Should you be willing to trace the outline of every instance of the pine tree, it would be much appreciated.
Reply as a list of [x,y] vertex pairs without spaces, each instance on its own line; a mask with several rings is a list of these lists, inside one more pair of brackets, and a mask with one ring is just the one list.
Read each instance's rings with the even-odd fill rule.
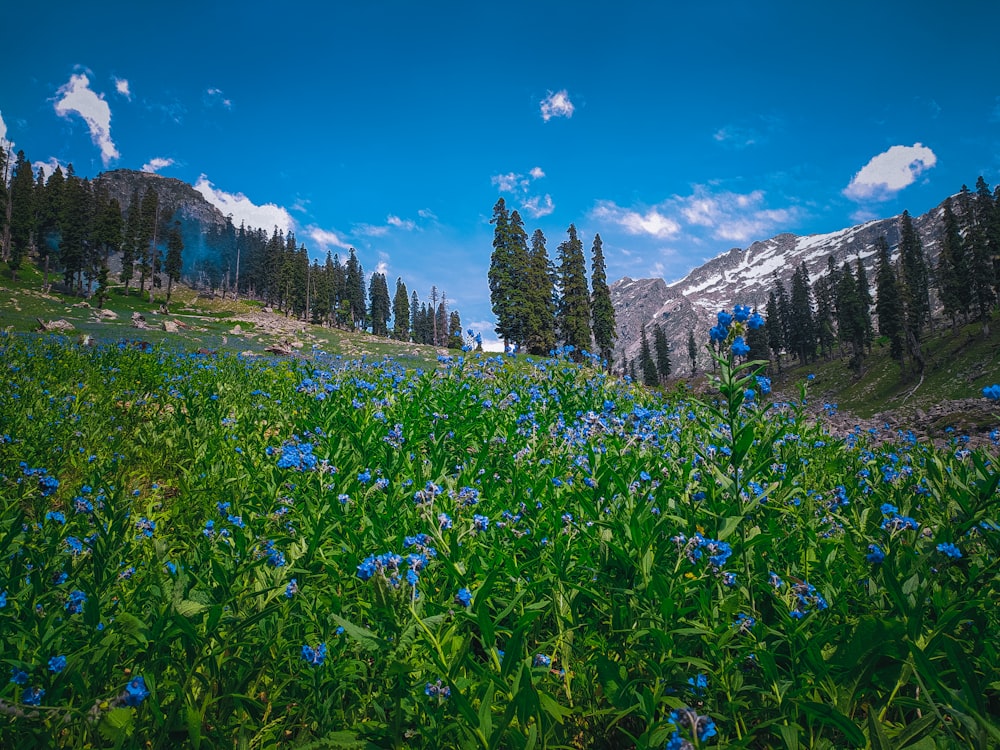
[[435,313],[435,346],[447,346],[447,342],[450,330],[449,324],[446,298],[442,294],[442,300],[439,304]]
[[[150,278],[150,294],[152,294],[152,283],[151,278],[154,271],[154,251],[156,239],[159,209],[157,192],[148,187],[140,203],[139,224],[139,240],[137,250],[137,260],[139,267],[140,295],[144,292],[146,280]],[[67,178],[67,191],[70,185],[70,178]]]
[[816,337],[811,300],[811,294],[808,273],[803,262],[792,276],[791,295],[789,306],[789,328],[788,345],[798,358],[803,365],[814,358],[816,346]]
[[653,331],[654,337],[653,347],[655,354],[655,364],[658,376],[658,382],[662,385],[669,377],[671,373],[670,347],[666,336],[661,326],[658,322],[654,327]]
[[[6,147],[0,139],[0,261],[6,261],[10,254],[10,221],[12,209],[8,184],[11,173],[11,145],[8,141]],[[36,191],[36,196],[41,196],[41,191]],[[41,168],[38,174],[42,174]],[[36,207],[38,202],[36,198]]]
[[639,360],[639,366],[642,372],[643,384],[650,387],[658,385],[659,380],[655,361],[652,356],[649,344],[646,335],[645,327],[642,327],[641,334]]
[[850,347],[851,353],[850,364],[856,375],[861,374],[863,364],[865,328],[858,291],[858,286],[849,264],[845,261],[838,280],[837,293],[837,307],[838,329],[840,339]]
[[410,308],[411,314],[411,325],[410,323],[412,341],[415,343],[423,343],[420,339],[419,333],[421,320],[420,316],[421,312],[421,308],[417,292],[414,290],[411,294]]
[[818,342],[822,354],[826,357],[830,357],[836,340],[834,329],[834,320],[836,313],[836,301],[835,297],[837,274],[829,273],[817,279],[812,288],[814,298],[816,302],[816,313],[814,319]]
[[394,325],[393,330],[393,339],[401,341],[408,341],[410,333],[410,306],[406,286],[398,276],[393,302],[393,308],[392,312]]
[[462,325],[460,315],[456,309],[449,313],[449,332],[446,346],[450,349],[462,349],[463,345],[462,330]]
[[346,270],[345,289],[346,299],[349,305],[350,317],[352,328],[363,330],[366,326],[365,320],[366,312],[366,297],[364,287],[363,269],[358,259],[354,248],[351,248]]
[[688,342],[687,343],[688,355],[691,366],[691,372],[693,376],[697,371],[697,358],[698,350],[693,329],[689,330]]
[[92,219],[90,187],[89,183],[77,177],[70,164],[67,169],[67,176],[61,209],[60,222],[61,237],[60,250],[64,281],[67,287],[72,287],[76,277],[76,287],[78,291],[82,290],[82,279],[85,260],[87,256],[88,244],[91,235],[90,224]]
[[921,240],[914,227],[908,212],[904,210],[900,223],[900,239],[899,248],[902,277],[901,295],[904,303],[905,317],[904,336],[909,354],[914,363],[916,373],[923,372],[924,360],[919,342],[924,327],[930,320],[929,275]]
[[589,293],[587,287],[585,260],[581,242],[578,238],[575,225],[571,224],[568,229],[568,239],[558,246],[560,299],[557,315],[557,325],[564,345],[573,347],[573,357],[578,360],[582,358],[582,351],[587,350],[591,344]]
[[60,238],[60,228],[59,221],[61,214],[65,183],[65,178],[61,168],[58,164],[45,184],[44,197],[40,202],[38,214],[38,228],[39,233],[38,248],[40,258],[43,262],[44,284],[45,291],[50,288],[49,279],[50,267],[58,263]]
[[556,346],[556,305],[553,280],[554,272],[547,253],[545,237],[541,230],[535,230],[532,236],[529,253],[526,285],[525,345],[530,354],[539,355],[549,354]]
[[864,342],[866,350],[870,352],[874,337],[874,332],[871,311],[873,303],[870,286],[865,268],[860,256],[857,261],[857,269],[855,277],[857,282],[857,292],[861,307],[861,312],[864,329]]
[[[995,287],[997,283],[993,258],[994,246],[993,229],[995,209],[989,187],[981,175],[976,182],[976,193],[971,205],[972,223],[967,235],[969,243],[967,255],[970,259],[973,297],[978,319],[982,322],[984,335],[989,335],[989,315],[997,299]],[[998,238],[996,251],[1000,252],[1000,236]]]
[[765,328],[768,348],[777,364],[778,371],[781,372],[781,352],[784,347],[784,340],[776,296],[773,289],[769,294],[768,301],[765,310]]
[[775,285],[778,315],[777,319],[781,332],[781,338],[783,347],[787,352],[792,353],[791,340],[791,304],[784,285],[780,278],[775,274]]
[[896,270],[891,261],[888,243],[885,237],[881,236],[876,241],[877,260],[876,265],[876,315],[878,322],[879,334],[889,339],[891,357],[902,364],[904,349],[904,310]]
[[964,246],[957,220],[952,208],[950,196],[944,201],[943,218],[943,232],[938,260],[937,275],[938,291],[945,315],[951,318],[953,330],[957,325],[958,316],[968,314],[968,299],[972,296],[968,286],[967,269],[964,257]]
[[34,177],[30,163],[22,150],[17,153],[16,162],[14,166],[9,190],[10,212],[4,237],[9,237],[9,241],[3,249],[3,257],[12,273],[12,278],[16,280],[18,271],[21,267],[24,259],[28,254],[34,238],[33,234],[35,207]]
[[368,295],[370,303],[368,316],[370,321],[373,336],[388,336],[388,331],[387,323],[390,315],[390,302],[386,280],[384,274],[375,271],[370,278]]
[[180,279],[183,263],[182,256],[184,245],[180,229],[180,223],[175,221],[173,226],[168,232],[166,245],[167,249],[164,268],[167,278],[166,304],[170,303],[172,291],[172,285]]
[[130,281],[133,277],[135,263],[138,256],[141,242],[141,230],[140,226],[141,204],[137,189],[133,192],[129,206],[123,235],[122,250],[122,267],[119,278],[125,285],[125,293],[128,297]]
[[[603,250],[603,244],[599,234],[595,234],[592,251],[591,302],[593,336],[597,351],[608,368],[610,368],[615,339],[617,338],[615,316],[606,275],[606,268]],[[667,360],[667,374],[669,374],[669,355]]]
[[495,227],[491,264],[488,275],[493,313],[497,320],[495,331],[505,342],[505,348],[525,343],[526,329],[525,317],[528,312],[527,288],[526,283],[529,271],[527,237],[520,215],[516,210],[508,214],[504,200],[500,198],[494,207],[491,222]]

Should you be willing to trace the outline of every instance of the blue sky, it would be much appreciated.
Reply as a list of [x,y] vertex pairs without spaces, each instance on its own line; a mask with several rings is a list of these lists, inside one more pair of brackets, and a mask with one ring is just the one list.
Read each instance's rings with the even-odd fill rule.
[[57,0],[8,7],[0,95],[0,134],[37,163],[70,163],[85,177],[113,168],[149,169],[196,184],[239,223],[290,228],[316,258],[354,246],[367,271],[378,268],[428,299],[432,283],[444,290],[465,321],[493,335],[486,277],[492,241],[491,210],[499,195],[522,213],[529,233],[542,228],[552,257],[574,222],[588,250],[596,231],[603,237],[610,278],[662,276],[670,282],[719,252],[782,232],[821,233],[908,210],[918,215],[982,174],[992,186],[1000,180],[1000,89],[996,53],[1000,3],[972,0],[949,12],[935,2],[622,2],[357,2],[347,3],[175,2],[169,5],[129,2],[70,3]]

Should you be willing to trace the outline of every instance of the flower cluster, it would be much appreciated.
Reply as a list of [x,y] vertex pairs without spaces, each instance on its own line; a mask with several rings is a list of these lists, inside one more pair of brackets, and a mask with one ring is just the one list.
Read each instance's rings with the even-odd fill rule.
[[126,706],[133,707],[138,707],[150,694],[142,675],[134,677],[127,685],[124,692],[120,697],[122,701]]
[[669,720],[676,728],[665,746],[665,750],[694,750],[695,744],[685,737],[687,733],[696,738],[699,745],[717,734],[717,730],[713,720],[709,716],[699,715],[697,711],[688,707],[670,711]]
[[996,401],[1000,401],[1000,384],[993,384],[995,385],[984,387],[982,390],[983,396],[988,399]]
[[937,551],[952,559],[959,559],[963,556],[961,551],[954,543],[941,543],[936,546]]
[[[814,586],[805,581],[797,581],[791,584],[790,589],[792,596],[790,616],[794,619],[802,619],[815,607],[819,612],[828,608],[828,602],[817,590]],[[780,590],[785,584],[773,571],[770,575],[772,584],[776,590]]]
[[884,503],[880,509],[884,517],[881,528],[890,532],[904,530],[908,529],[915,530],[919,528],[920,524],[911,517],[903,516],[898,512],[898,508],[888,503]]
[[362,581],[367,581],[377,576],[394,587],[399,587],[404,579],[414,590],[412,595],[417,596],[416,587],[419,580],[419,574],[426,566],[429,560],[427,555],[422,553],[409,554],[405,557],[391,552],[387,552],[379,555],[370,555],[357,566],[357,575]]
[[680,552],[685,555],[692,564],[697,563],[707,555],[709,565],[714,573],[719,573],[732,554],[732,549],[728,543],[703,537],[700,533],[688,539],[683,533],[671,538],[677,545]]
[[[313,453],[314,447],[312,443],[301,442],[296,434],[291,439],[283,442],[280,448],[280,455],[277,462],[277,467],[283,469],[293,469],[299,471],[307,471],[315,469],[319,461]],[[269,446],[266,450],[267,455],[271,456],[278,451]]]
[[429,698],[441,700],[447,700],[450,696],[450,688],[448,685],[444,685],[441,679],[439,679],[434,683],[426,683],[424,692]]
[[728,344],[731,352],[735,357],[746,357],[750,352],[750,348],[745,339],[746,331],[760,329],[765,323],[763,316],[746,305],[736,305],[732,314],[725,310],[720,311],[717,315],[717,324],[710,329],[710,341],[722,345]]
[[316,646],[311,646],[307,644],[302,646],[301,651],[301,655],[302,659],[312,666],[322,666],[327,655],[327,646],[324,641]]

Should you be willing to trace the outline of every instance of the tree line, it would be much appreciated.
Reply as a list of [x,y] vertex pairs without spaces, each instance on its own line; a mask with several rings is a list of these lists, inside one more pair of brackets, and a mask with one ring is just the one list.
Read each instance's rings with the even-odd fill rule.
[[98,306],[105,304],[113,285],[121,285],[126,296],[135,291],[154,300],[154,290],[166,283],[166,304],[170,302],[173,285],[182,279],[215,294],[250,297],[285,314],[317,324],[353,329],[403,341],[461,349],[462,327],[458,310],[449,310],[447,296],[432,286],[430,301],[422,301],[398,278],[391,299],[386,275],[376,271],[367,278],[354,247],[345,261],[328,251],[324,263],[314,260],[293,233],[234,225],[228,216],[224,225],[203,227],[199,222],[176,218],[162,204],[155,189],[134,190],[127,205],[123,207],[100,180],[77,177],[70,163],[65,173],[58,165],[47,178],[42,167],[34,169],[22,150],[14,157],[0,148],[0,261],[5,262],[15,281],[25,262],[33,259],[43,272],[45,288],[50,288],[50,272],[60,274],[66,292],[96,297]]
[[529,240],[518,210],[509,211],[502,196],[493,207],[494,240],[488,276],[492,309],[497,322],[495,332],[502,339],[507,350],[524,350],[533,355],[547,355],[558,346],[567,347],[578,360],[586,352],[593,352],[610,366],[616,336],[614,311],[607,282],[603,245],[599,234],[595,234],[591,254],[591,272],[589,289],[583,245],[573,224],[567,228],[567,239],[557,246],[557,263],[550,261],[543,232],[536,229]]
[[793,272],[788,291],[777,275],[765,307],[766,325],[749,338],[750,358],[771,359],[780,371],[783,355],[805,364],[819,357],[848,356],[853,371],[859,376],[877,335],[889,348],[891,357],[899,363],[902,379],[921,375],[926,364],[920,340],[936,324],[932,313],[939,308],[954,332],[960,323],[980,322],[984,336],[989,334],[990,320],[1000,300],[1000,185],[992,192],[981,176],[973,193],[964,184],[959,194],[943,201],[937,236],[940,247],[935,264],[931,263],[910,214],[905,210],[900,219],[900,238],[895,254],[884,235],[875,240],[874,286],[870,284],[862,258],[838,266],[831,255],[826,272],[811,283],[804,262]]

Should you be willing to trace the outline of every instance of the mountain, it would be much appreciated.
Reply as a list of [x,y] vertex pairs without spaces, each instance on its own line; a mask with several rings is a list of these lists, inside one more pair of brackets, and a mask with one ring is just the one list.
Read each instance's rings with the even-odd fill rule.
[[213,227],[223,227],[226,223],[226,217],[199,192],[189,184],[180,180],[151,173],[125,169],[120,169],[101,173],[94,180],[94,185],[105,188],[110,196],[116,199],[126,212],[136,190],[140,199],[147,189],[155,190],[158,198],[161,213],[169,211],[174,219],[186,224],[197,222],[203,231]]
[[[898,249],[901,215],[886,219],[875,220],[827,234],[802,236],[786,233],[752,244],[744,250],[737,247],[719,255],[693,270],[680,280],[669,283],[660,278],[635,280],[625,276],[610,286],[618,333],[614,359],[616,366],[639,355],[641,328],[646,327],[648,337],[654,323],[660,324],[671,345],[673,375],[688,375],[691,370],[687,349],[689,332],[693,331],[699,346],[698,370],[703,370],[709,363],[702,346],[719,310],[730,309],[736,304],[747,304],[763,310],[777,276],[789,290],[792,273],[804,262],[812,282],[827,273],[829,256],[833,256],[837,269],[847,260],[853,266],[861,259],[874,293],[876,252],[875,241],[884,235],[895,257]],[[943,203],[927,213],[912,219],[914,227],[919,234],[931,268],[937,259]]]

